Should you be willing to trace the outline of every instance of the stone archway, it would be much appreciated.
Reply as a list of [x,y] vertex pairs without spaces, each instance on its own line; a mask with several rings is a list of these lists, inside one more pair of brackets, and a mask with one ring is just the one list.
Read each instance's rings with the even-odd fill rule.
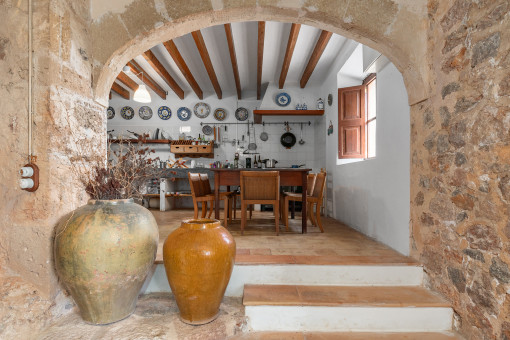
[[129,60],[162,41],[171,39],[199,29],[228,22],[268,20],[302,23],[333,32],[358,41],[379,51],[389,58],[397,67],[403,75],[407,89],[409,103],[413,104],[426,99],[428,91],[427,83],[426,38],[426,1],[416,1],[411,4],[402,0],[389,0],[381,1],[365,0],[353,2],[330,0],[290,1],[281,1],[277,4],[272,1],[224,1],[220,0],[204,1],[157,1],[150,3],[140,0],[116,0],[107,5],[101,4],[99,0],[91,0],[92,14],[91,37],[94,42],[92,54],[94,59],[93,84],[95,100],[105,105],[111,85],[122,68]]

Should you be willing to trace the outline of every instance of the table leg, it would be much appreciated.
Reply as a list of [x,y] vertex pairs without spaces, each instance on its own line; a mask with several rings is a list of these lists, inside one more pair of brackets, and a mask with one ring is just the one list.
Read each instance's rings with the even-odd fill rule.
[[215,219],[219,220],[220,216],[219,211],[220,211],[219,206],[219,190],[220,184],[219,186],[220,180],[220,175],[218,171],[215,175],[216,177],[214,181],[215,193],[214,191],[215,197]]
[[307,176],[307,172],[303,171],[302,174],[302,234],[307,233]]
[[295,217],[295,201],[290,201],[291,214],[291,218],[294,219]]
[[[229,209],[226,208],[227,212],[227,215],[230,219],[231,217],[231,209],[227,208]],[[231,187],[229,186],[227,186],[226,189],[227,192],[230,192]]]

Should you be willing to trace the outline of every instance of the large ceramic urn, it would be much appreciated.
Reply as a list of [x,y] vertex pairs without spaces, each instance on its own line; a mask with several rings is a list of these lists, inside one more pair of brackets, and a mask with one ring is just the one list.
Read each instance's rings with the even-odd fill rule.
[[145,208],[133,202],[133,198],[124,200],[91,200],[85,205],[77,209],[64,218],[57,227],[54,248],[56,269],[59,277],[66,287],[78,306],[82,317],[85,321],[94,324],[106,324],[118,321],[130,315],[134,310],[140,290],[154,262],[157,250],[159,235],[157,224],[152,214]]
[[204,219],[191,219],[182,222],[181,227],[172,232],[165,241],[163,248],[163,259],[168,280],[180,311],[180,317],[183,322],[196,325],[208,323],[217,317],[220,305],[233,269],[235,254],[235,242],[231,234],[222,226],[218,220]]

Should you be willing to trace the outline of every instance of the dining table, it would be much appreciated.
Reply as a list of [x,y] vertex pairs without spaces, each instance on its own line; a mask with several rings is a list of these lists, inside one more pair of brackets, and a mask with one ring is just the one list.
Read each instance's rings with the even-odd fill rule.
[[[215,207],[215,218],[219,220],[220,208],[219,210],[220,192],[220,186],[226,186],[228,191],[230,191],[230,186],[240,186],[240,171],[278,171],[280,179],[280,186],[302,186],[302,203],[307,201],[307,181],[308,173],[312,170],[305,168],[236,168],[211,168],[214,174],[214,185]],[[302,206],[302,234],[307,233],[307,204],[305,203]]]

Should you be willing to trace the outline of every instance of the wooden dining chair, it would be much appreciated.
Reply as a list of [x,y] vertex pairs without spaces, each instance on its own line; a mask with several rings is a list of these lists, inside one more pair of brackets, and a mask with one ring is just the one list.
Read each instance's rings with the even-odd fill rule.
[[241,203],[241,235],[243,235],[246,223],[247,207],[253,204],[272,204],[275,216],[275,223],[276,235],[279,235],[279,201],[280,197],[279,190],[280,186],[279,175],[279,171],[240,171]]
[[[198,204],[201,203],[202,207],[202,218],[206,217],[207,209],[207,202],[210,202],[211,206],[212,206],[215,198],[213,194],[205,194],[206,188],[200,177],[201,174],[197,173],[188,173],[189,182],[190,184],[193,202],[194,210],[194,218],[197,219],[198,217]],[[224,227],[227,227],[228,214],[229,206],[230,202],[229,195],[226,194],[221,197],[224,202]]]
[[[308,217],[313,225],[319,227],[322,233],[324,231],[322,223],[320,216],[320,212],[323,200],[323,194],[326,181],[326,172],[322,171],[315,175],[315,179],[313,188],[307,196],[307,207]],[[301,201],[303,196],[300,194],[290,193],[284,197],[284,204],[285,214],[284,218],[286,230],[288,230],[289,219],[288,218],[288,205],[290,200]],[[315,206],[315,214],[313,209]]]
[[[288,224],[289,201],[300,202],[302,201],[302,193],[287,192],[283,192],[281,196],[281,219],[285,221],[285,225],[287,232],[289,229]],[[310,196],[312,194],[315,184],[316,174],[312,173],[307,175],[307,196]],[[307,209],[307,217],[312,224],[312,220],[311,216],[310,209]]]
[[[213,201],[206,201],[202,204],[209,205],[209,212],[207,218],[211,218],[214,208],[214,193],[211,187],[209,179],[208,174],[204,173],[200,173],[200,179],[202,187],[202,191],[205,196],[213,196]],[[229,222],[233,221],[232,220],[232,202],[234,198],[235,192],[220,192],[220,200],[224,200],[224,196],[228,196],[229,200],[229,206],[227,210],[228,212]],[[204,218],[206,214],[204,210],[202,210],[202,218]]]

